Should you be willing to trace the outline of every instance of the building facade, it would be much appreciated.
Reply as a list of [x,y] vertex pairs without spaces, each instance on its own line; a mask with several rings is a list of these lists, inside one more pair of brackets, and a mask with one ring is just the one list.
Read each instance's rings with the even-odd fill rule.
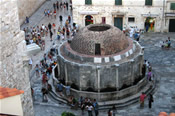
[[[170,31],[175,32],[173,29],[169,31],[169,22],[175,26],[174,21],[175,17],[174,15],[175,11],[174,8],[175,0],[141,0],[137,1],[123,0],[73,0],[73,19],[74,23],[76,23],[81,27],[85,26],[89,24],[104,23],[108,24],[113,25],[123,30],[123,28],[137,27],[139,29],[144,29],[148,28],[148,31],[155,32],[168,32]],[[165,13],[171,13],[171,15],[166,16],[168,15]]]
[[24,94],[21,95],[22,106],[23,110],[23,115],[26,116],[34,116],[33,103],[31,93],[31,89],[29,77],[28,61],[28,57],[26,55],[26,47],[24,31],[21,31],[20,28],[19,17],[18,12],[17,1],[15,0],[1,0],[0,5],[1,10],[0,14],[1,18],[0,35],[0,86],[5,87],[12,88],[16,88],[20,90],[24,90]]

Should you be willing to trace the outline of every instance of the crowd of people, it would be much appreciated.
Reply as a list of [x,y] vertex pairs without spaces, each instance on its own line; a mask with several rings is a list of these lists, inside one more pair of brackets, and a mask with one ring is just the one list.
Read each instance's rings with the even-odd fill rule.
[[[54,40],[53,39],[53,35],[56,34],[58,41],[60,38],[64,40],[65,38],[69,39],[73,38],[73,37],[78,30],[77,27],[77,25],[72,23],[71,21],[71,17],[69,14],[65,22],[65,24],[63,24],[63,16],[60,14],[59,14],[59,10],[67,9],[64,11],[66,12],[70,12],[68,11],[73,9],[72,8],[71,0],[70,0],[70,4],[67,2],[63,2],[63,3],[58,1],[54,3],[53,4],[53,8],[51,9],[46,9],[45,8],[43,16],[44,15],[52,19],[54,14],[55,22],[57,22],[57,15],[59,15],[60,24],[52,23],[44,24],[40,25],[36,25],[24,28],[23,29],[25,33],[25,35],[26,45],[33,44],[31,43],[35,43],[42,49],[40,50],[45,50],[46,39],[48,38],[48,33],[50,37],[50,41]],[[29,23],[29,19],[30,18],[26,17],[26,23]]]
[[82,114],[83,115],[86,113],[83,111],[87,110],[88,112],[88,116],[93,116],[94,113],[96,115],[94,116],[98,116],[99,112],[98,111],[98,106],[99,106],[97,101],[95,100],[97,99],[92,100],[88,98],[83,98],[82,96],[77,100],[75,97],[71,96],[70,95],[68,102],[69,100],[69,104],[73,107],[71,108],[79,108],[77,107],[81,108]]
[[[152,83],[156,80],[153,78],[155,78],[153,73],[152,75],[152,67],[149,61],[145,60],[144,59],[144,63],[142,67],[142,74],[144,78],[146,75],[147,80],[150,84],[152,87]],[[143,91],[142,94],[140,96],[140,108],[144,108],[144,103],[146,96],[146,95]],[[153,95],[150,93],[148,96],[148,107],[151,108],[152,108],[152,102],[154,102]]]
[[171,47],[171,41],[169,36],[168,39],[166,41],[162,41],[161,46],[163,48],[167,48],[167,49]]

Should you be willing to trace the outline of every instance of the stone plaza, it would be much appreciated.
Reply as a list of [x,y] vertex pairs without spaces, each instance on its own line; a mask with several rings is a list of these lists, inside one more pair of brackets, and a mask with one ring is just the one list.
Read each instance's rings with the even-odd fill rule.
[[[0,86],[6,86],[10,88],[16,88],[24,91],[24,95],[21,95],[22,101],[23,112],[24,116],[60,116],[65,111],[71,112],[78,116],[83,116],[80,108],[76,109],[72,109],[64,98],[65,95],[61,96],[53,89],[56,94],[54,95],[59,97],[57,98],[53,97],[52,94],[48,94],[48,102],[43,102],[43,96],[41,91],[42,87],[42,74],[37,78],[35,68],[36,64],[39,64],[45,54],[49,52],[52,47],[57,49],[67,42],[67,41],[61,39],[59,40],[57,39],[57,35],[55,32],[53,36],[53,41],[51,41],[49,36],[42,37],[45,39],[45,49],[37,53],[26,56],[26,49],[24,33],[22,30],[27,27],[30,27],[44,24],[46,26],[50,23],[56,23],[56,31],[59,25],[64,26],[65,21],[70,14],[72,19],[72,12],[64,10],[58,10],[56,18],[49,18],[43,14],[45,9],[53,9],[53,2],[56,2],[58,0],[38,0],[35,4],[35,0],[26,2],[21,0],[17,1],[19,6],[17,9],[17,5],[15,1],[2,0],[1,4],[2,8],[5,12],[1,12],[2,14],[1,30],[0,35],[1,33],[0,51],[1,55],[0,64]],[[121,107],[117,107],[116,112],[116,116],[158,116],[159,112],[175,113],[175,33],[159,33],[158,32],[142,33],[140,37],[140,41],[137,42],[132,39],[134,38],[128,38],[130,42],[134,41],[134,44],[139,46],[139,50],[136,54],[141,58],[136,63],[137,71],[141,74],[140,70],[143,60],[148,60],[152,67],[152,71],[154,75],[155,88],[150,92],[154,94],[153,95],[154,101],[150,110],[148,107],[148,96],[145,100],[144,108],[140,108],[139,99],[140,94],[146,91],[145,89],[141,89],[134,93],[136,97],[134,98],[134,102],[127,103]],[[98,80],[90,80],[96,84],[88,85],[85,81],[83,85],[79,85],[76,81],[74,82],[79,86],[79,90],[85,90],[90,87],[94,88],[96,92],[100,91],[100,83],[98,86]],[[99,116],[108,116],[108,110],[113,106],[102,107],[106,104],[111,104],[108,102],[102,102],[101,103],[99,99],[100,106],[99,111]],[[161,41],[166,41],[170,36],[171,40],[171,48],[161,48]],[[74,44],[72,48],[76,51],[78,49],[82,52],[88,51],[81,49],[87,45],[81,46],[75,45],[82,40],[78,40],[78,42]],[[115,90],[122,88],[122,85],[117,85],[117,80],[113,79],[109,81],[115,84],[111,84],[110,86],[115,87]],[[122,84],[127,83],[132,84],[134,76],[131,77],[127,75],[126,81],[121,79]],[[68,66],[69,70],[69,77],[71,76],[71,71],[77,72],[72,67],[74,66],[70,59]],[[116,78],[116,70],[111,75],[107,70],[106,73],[103,69],[101,76],[106,75]],[[30,57],[33,61],[33,66],[29,71],[28,61]],[[53,85],[52,84],[54,80],[54,74],[52,74],[49,79],[49,84]],[[25,17],[28,13],[30,22],[31,23],[24,23]],[[97,73],[98,78],[98,68],[94,65],[96,72],[92,73],[93,77]],[[59,15],[63,15],[63,23],[59,21]],[[108,59],[103,58],[101,65],[103,66]],[[123,67],[120,71],[123,76],[126,73],[122,70],[127,67]],[[31,7],[27,5],[27,3],[33,5],[33,9],[34,10],[30,11]],[[31,93],[31,87],[34,90],[33,99]],[[64,76],[65,68],[62,68],[62,76]],[[85,110],[84,116],[88,116],[87,110]],[[99,60],[90,59],[93,63],[95,61],[99,62]],[[129,56],[133,53],[131,51],[127,51]],[[117,99],[115,102],[115,97],[113,97],[113,102],[117,104]],[[146,76],[144,79],[146,84],[149,85],[150,83],[146,82]],[[59,64],[66,62],[64,61],[60,61],[58,60]],[[78,56],[80,61],[85,59]],[[84,68],[84,72],[87,69],[89,70],[93,67],[90,68]],[[129,63],[133,60],[131,59],[127,59]],[[107,85],[102,88],[109,86],[108,82],[105,83]],[[101,50],[101,54],[105,54],[105,52]],[[73,80],[67,80],[67,83],[71,82]],[[79,77],[84,76],[83,72]],[[85,96],[91,96],[91,94],[87,94]],[[124,100],[120,99],[121,102],[125,102]],[[109,59],[116,60],[113,57]],[[142,53],[144,48],[144,56]],[[105,55],[109,55],[107,51]],[[115,69],[119,65],[115,65]],[[74,59],[76,57],[70,56]],[[73,55],[68,53],[67,55]],[[114,52],[109,54],[115,54]],[[56,57],[60,59],[60,56]],[[87,58],[84,60],[90,60]],[[113,65],[109,65],[108,68]],[[76,75],[72,78],[76,78]],[[78,97],[83,94],[79,94]],[[79,48],[74,48],[75,47],[81,47]],[[93,98],[99,98],[97,97],[92,97]],[[18,17],[18,12],[20,13]],[[72,26],[73,21],[71,21]],[[8,6],[12,6],[9,8]],[[7,9],[11,9],[8,11]],[[127,52],[124,56],[126,56]],[[115,75],[114,77],[111,76]],[[128,81],[131,80],[132,82]]]

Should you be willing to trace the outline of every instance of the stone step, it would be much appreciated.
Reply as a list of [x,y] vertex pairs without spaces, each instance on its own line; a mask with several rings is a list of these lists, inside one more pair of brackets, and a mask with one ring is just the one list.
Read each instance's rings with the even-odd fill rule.
[[[147,85],[143,90],[136,94],[130,97],[122,99],[123,100],[110,101],[102,102],[98,102],[99,104],[99,110],[102,110],[112,108],[112,106],[114,106],[118,109],[122,109],[123,108],[134,104],[139,102],[139,98],[141,93],[144,92],[145,92],[146,95],[149,95],[150,93],[154,93],[156,86],[155,84],[151,89],[150,86],[151,85]],[[51,91],[52,92],[49,92],[50,97],[55,101],[57,101],[59,103],[68,104],[68,101],[66,99],[59,96],[55,92]]]
[[50,97],[59,103],[68,104],[67,100],[66,100],[62,98],[52,91],[49,92],[49,97]]
[[110,102],[108,101],[104,104],[103,105],[100,101],[99,104],[99,110],[108,109],[113,107],[111,106],[114,106],[118,109],[122,109],[123,108],[139,102],[139,98],[142,91],[143,92],[144,91],[147,96],[151,93],[153,94],[155,92],[156,86],[155,84],[152,88],[148,87],[146,89],[146,87],[141,91],[139,93],[127,98],[121,100],[111,101]]

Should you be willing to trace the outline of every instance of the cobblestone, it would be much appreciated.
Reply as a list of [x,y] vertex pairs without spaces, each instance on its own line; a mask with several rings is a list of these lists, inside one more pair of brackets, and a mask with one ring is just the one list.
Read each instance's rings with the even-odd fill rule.
[[[145,108],[141,109],[140,110],[139,103],[137,103],[123,109],[118,109],[117,112],[117,116],[157,116],[159,112],[164,111],[168,113],[173,112],[175,112],[175,78],[175,33],[163,33],[165,34],[157,33],[146,33],[141,36],[140,40],[140,44],[145,47],[145,53],[144,57],[150,62],[153,68],[153,72],[155,73],[155,78],[158,78],[159,82],[158,81],[158,86],[153,96],[154,98],[154,102],[151,109],[148,108],[148,103],[147,98],[145,104]],[[35,114],[37,116],[61,116],[61,112],[67,111],[72,112],[76,114],[76,116],[82,116],[81,114],[81,110],[75,110],[69,108],[71,107],[61,104],[57,104],[52,101],[49,99],[48,103],[42,103],[41,100],[41,94],[40,90],[41,82],[41,78],[36,78],[34,74],[32,76],[32,70],[31,72],[31,83],[35,90],[35,100],[34,104]],[[46,24],[46,26],[49,22],[53,23],[54,21],[57,25],[59,24],[58,17],[57,17],[56,21],[55,19],[51,19],[51,20],[46,17],[43,17],[42,14],[45,8],[52,8],[52,2],[55,0],[50,0],[52,1],[47,1],[30,19],[31,23],[28,25],[24,24],[21,28],[23,28],[27,26],[39,24]],[[41,52],[34,56],[32,56],[33,61],[33,66],[40,61],[40,60],[43,56],[43,54],[49,50],[53,43],[59,44],[59,41],[56,40],[52,42],[51,43],[48,36],[46,39],[46,47],[45,51],[41,51]],[[163,49],[159,46],[159,42],[163,40],[165,41],[169,36],[171,37],[172,45],[173,46],[169,49]],[[100,111],[99,116],[106,116],[107,114],[107,110],[104,110]],[[63,10],[58,14],[64,14],[64,22],[65,20],[65,16],[67,19],[68,14],[72,14],[70,12],[65,14]],[[86,112],[84,116],[87,116],[87,112]]]

